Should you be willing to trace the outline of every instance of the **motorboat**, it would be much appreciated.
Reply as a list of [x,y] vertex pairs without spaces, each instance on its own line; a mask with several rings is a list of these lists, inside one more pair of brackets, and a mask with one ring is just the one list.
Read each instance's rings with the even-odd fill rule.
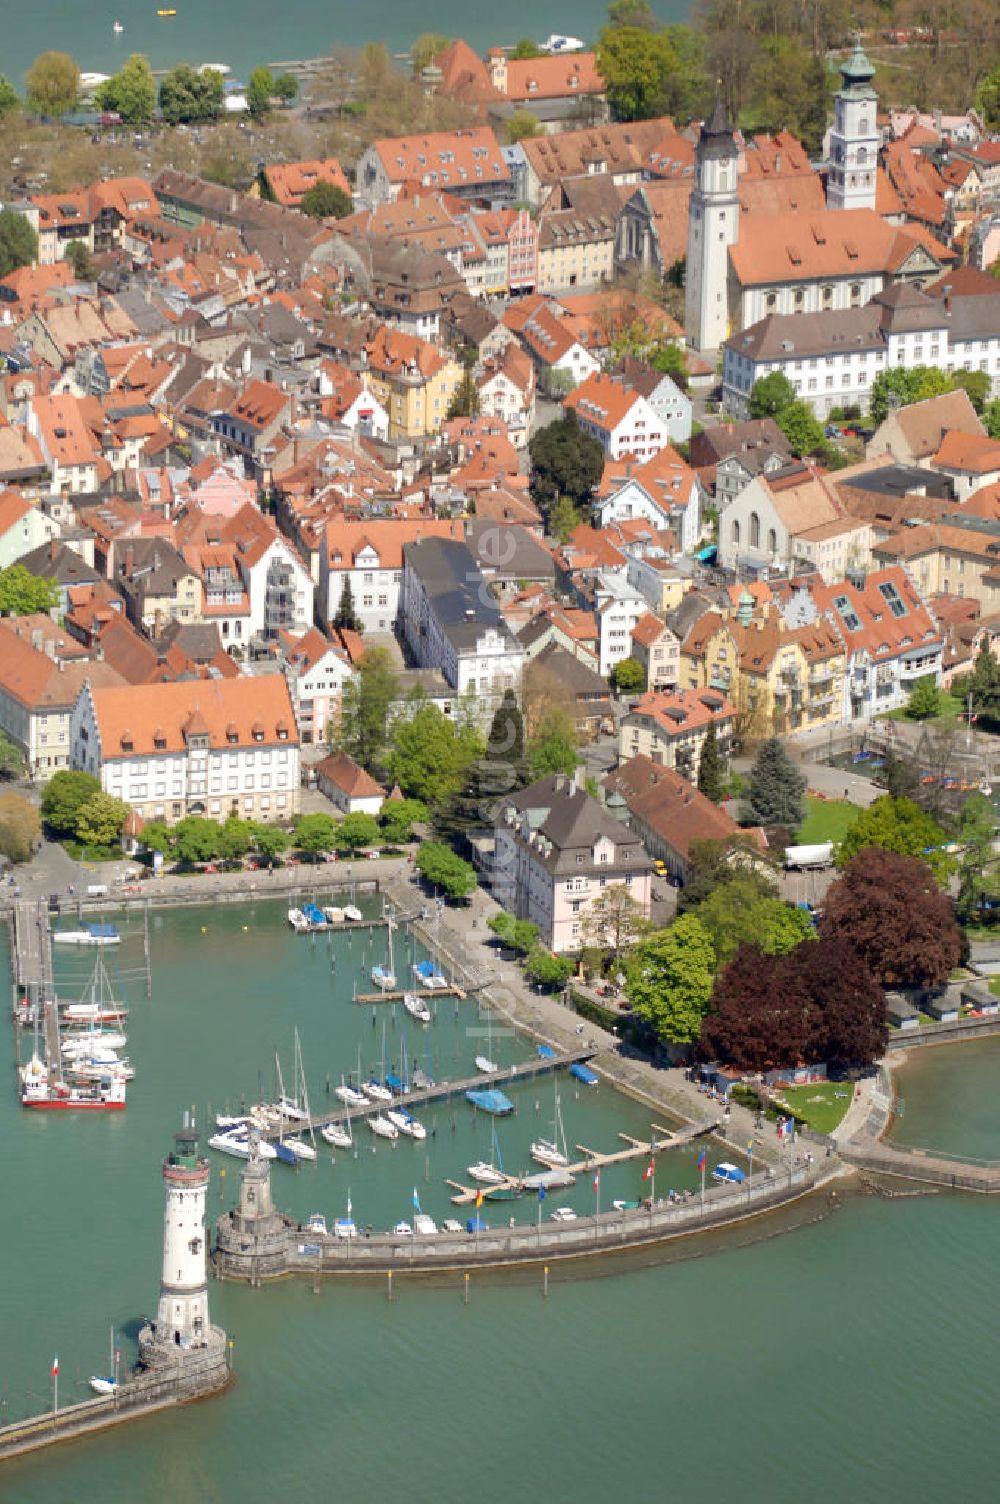
[[557,55],[582,51],[585,43],[580,39],[574,37],[552,33],[544,43],[539,44],[540,51],[552,55]]
[[429,1023],[433,1020],[430,1010],[420,997],[416,993],[406,992],[403,998],[403,1005],[408,1014],[423,1023]]
[[[115,35],[119,35],[123,32],[124,28],[121,22],[116,19],[113,23],[112,31]],[[94,1382],[92,1378],[91,1382],[93,1386]]]
[[362,911],[354,905],[348,905],[343,907],[343,917],[344,921],[352,923],[362,922],[364,917]]
[[373,1080],[369,1080],[365,1085],[364,1095],[372,1101],[385,1103],[393,1101],[393,1093],[389,1088]]
[[422,1213],[416,1213],[414,1217],[414,1234],[423,1236],[436,1235],[438,1231],[437,1225],[430,1216]]
[[116,1058],[112,1060],[88,1060],[76,1061],[66,1066],[66,1074],[78,1081],[99,1081],[107,1077],[124,1081],[129,1081],[135,1078],[135,1070],[128,1061]]
[[427,1135],[424,1125],[405,1109],[398,1108],[388,1110],[385,1115],[387,1120],[401,1132],[417,1140],[426,1139]]
[[398,1137],[398,1128],[380,1113],[367,1119],[368,1124],[373,1133],[380,1137],[395,1141]]
[[472,1180],[480,1184],[489,1185],[501,1185],[505,1183],[508,1177],[493,1165],[483,1161],[481,1161],[467,1167],[467,1173]]
[[247,1116],[238,1116],[223,1114],[217,1114],[215,1118],[215,1122],[217,1129],[225,1131],[235,1129],[244,1129],[250,1120]]
[[127,1015],[127,1010],[124,1005],[113,1002],[106,1004],[94,1002],[80,1002],[61,1005],[61,1020],[67,1027],[89,1027],[95,1024],[112,1023],[121,1023]]
[[414,1088],[419,1090],[432,1088],[435,1085],[433,1079],[425,1072],[421,1068],[417,1067],[413,1070],[412,1077],[412,1083]]
[[[209,1146],[220,1152],[245,1160],[250,1159],[250,1141],[247,1133],[236,1130],[214,1135],[208,1139]],[[263,1139],[257,1141],[257,1151],[262,1159],[277,1160],[277,1151],[274,1145]]]
[[314,1213],[309,1216],[306,1225],[306,1231],[323,1236],[328,1236],[328,1230],[325,1215],[318,1213]]
[[410,1223],[406,1221],[399,1221],[393,1227],[392,1232],[394,1236],[413,1236],[413,1229]]
[[80,1056],[92,1051],[99,1051],[104,1049],[115,1050],[122,1048],[127,1044],[127,1036],[120,1032],[96,1030],[89,1030],[84,1032],[67,1036],[62,1043],[62,1052],[65,1058]]
[[379,962],[371,970],[371,980],[378,987],[384,991],[395,989],[397,979],[394,972]]
[[[89,1385],[92,1391],[101,1396],[112,1396],[118,1391],[118,1385],[112,1377],[93,1375],[89,1379]],[[116,29],[120,31],[121,27],[116,24]]]
[[577,1214],[572,1208],[566,1207],[559,1207],[551,1215],[552,1222],[569,1222],[577,1220]]
[[309,931],[310,925],[306,916],[300,908],[294,907],[287,910],[287,916],[288,922],[292,929],[297,933],[305,933]]
[[727,1184],[740,1184],[745,1182],[746,1178],[745,1172],[729,1162],[721,1162],[712,1169],[712,1179],[718,1183]]
[[497,1089],[481,1090],[473,1090],[465,1092],[467,1100],[476,1108],[496,1116],[505,1116],[511,1114],[514,1110],[512,1101],[503,1093]]
[[570,1074],[584,1085],[595,1086],[599,1085],[599,1077],[591,1068],[580,1062],[576,1062],[570,1066]]
[[110,1075],[106,1070],[96,1081],[72,1085],[50,1074],[48,1067],[35,1052],[31,1058],[20,1070],[20,1099],[23,1107],[38,1110],[123,1110],[126,1104],[126,1082],[122,1077]]
[[334,1236],[339,1238],[348,1239],[357,1237],[357,1227],[354,1221],[348,1217],[335,1219],[333,1230]]
[[89,923],[78,929],[70,930],[57,930],[52,933],[53,943],[66,945],[97,946],[117,945],[121,943],[120,933],[115,926],[103,923]]
[[303,904],[302,913],[306,921],[309,931],[325,930],[328,926],[328,920],[324,910],[313,902]]
[[483,1074],[493,1074],[497,1072],[499,1068],[496,1062],[492,1061],[488,1056],[482,1055],[476,1055],[474,1062],[478,1071]]
[[352,1144],[352,1138],[349,1132],[339,1124],[333,1123],[322,1126],[320,1130],[321,1136],[326,1142],[337,1148],[349,1148]]

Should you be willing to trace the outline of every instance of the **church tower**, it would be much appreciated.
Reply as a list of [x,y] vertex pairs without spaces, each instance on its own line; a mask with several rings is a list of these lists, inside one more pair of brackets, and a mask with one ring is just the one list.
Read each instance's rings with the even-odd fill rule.
[[685,298],[685,330],[689,345],[704,352],[718,349],[729,333],[728,286],[729,271],[728,248],[737,241],[739,230],[739,208],[737,194],[737,169],[738,149],[721,100],[717,98],[711,117],[702,126],[695,157],[695,185],[690,199]]
[[170,1367],[198,1368],[199,1373],[218,1368],[224,1382],[226,1339],[223,1329],[210,1325],[208,1296],[205,1215],[210,1169],[208,1160],[198,1154],[196,1130],[186,1126],[174,1136],[174,1147],[162,1164],[162,1175],[166,1195],[160,1293],[156,1323],[143,1329],[139,1341],[141,1363],[147,1368]]
[[877,97],[872,81],[876,70],[865,54],[859,38],[854,53],[840,67],[843,83],[835,98],[834,124],[831,131],[827,183],[827,204],[830,209],[875,209],[879,136],[876,123]]

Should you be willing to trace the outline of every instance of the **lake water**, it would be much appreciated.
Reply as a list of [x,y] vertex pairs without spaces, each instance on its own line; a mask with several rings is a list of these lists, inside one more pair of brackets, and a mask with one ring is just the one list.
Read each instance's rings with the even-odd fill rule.
[[[547,1302],[536,1270],[516,1278],[474,1274],[467,1308],[456,1277],[397,1281],[396,1301],[388,1305],[383,1282],[290,1282],[260,1290],[211,1284],[212,1313],[235,1337],[238,1383],[225,1397],[13,1464],[0,1470],[0,1496],[20,1504],[99,1504],[142,1497],[145,1504],[272,1504],[274,1497],[374,1499],[394,1492],[417,1504],[474,1494],[478,1504],[539,1499],[599,1504],[621,1491],[643,1504],[678,1495],[701,1504],[733,1491],[787,1503],[991,1498],[1000,1457],[994,1410],[996,1335],[991,1292],[1000,1250],[1000,1209],[988,1199],[940,1196],[891,1201],[857,1197],[820,1223],[768,1238],[810,1207],[750,1225],[718,1243],[678,1244],[653,1268],[610,1262],[554,1267]],[[328,941],[293,938],[275,905],[252,908],[176,911],[152,921],[154,1002],[147,1004],[133,974],[140,948],[129,942],[114,962],[130,991],[129,1051],[138,1070],[125,1114],[78,1118],[21,1112],[11,1090],[11,1027],[1,1028],[4,1235],[0,1248],[0,1401],[13,1416],[44,1404],[52,1355],[60,1353],[61,1399],[82,1396],[88,1373],[105,1370],[109,1322],[125,1329],[128,1351],[138,1318],[155,1308],[162,1225],[161,1159],[182,1109],[256,1094],[259,1072],[268,1090],[276,1045],[290,1074],[292,1026],[300,1027],[312,1097],[325,1097],[325,1077],[380,1057],[382,1016],[392,1059],[405,1038],[443,1076],[483,1047],[475,1005],[440,1003],[436,1024],[422,1031],[381,1005],[376,1016],[349,1000],[362,958],[338,936],[332,973]],[[293,1211],[340,1211],[350,1186],[356,1217],[383,1226],[408,1213],[414,1182],[433,1216],[449,1210],[442,1178],[489,1151],[489,1124],[458,1104],[439,1108],[428,1168],[422,1147],[378,1144],[298,1172],[274,1167],[276,1201]],[[610,1147],[618,1130],[646,1130],[644,1110],[603,1088],[577,1095],[563,1082],[563,1112],[570,1140]],[[506,1160],[521,1162],[528,1139],[551,1116],[552,1080],[517,1088],[518,1114],[498,1127]],[[524,1043],[494,1034],[492,1050],[504,1062],[529,1052]],[[627,1167],[612,1194],[639,1193],[641,1165]],[[61,953],[59,965],[79,975],[87,963]],[[227,1203],[240,1168],[227,1162]],[[533,1202],[500,1207],[531,1218]],[[694,1169],[678,1156],[677,1184]],[[410,954],[397,936],[397,970]],[[214,1173],[209,1207],[222,1206]]]
[[902,1145],[937,1149],[978,1159],[1000,1161],[1000,1036],[987,1038],[973,1046],[942,1046],[909,1050],[905,1067],[896,1074],[896,1118],[892,1132],[893,1141]]
[[[180,63],[224,62],[243,80],[257,64],[324,55],[336,44],[354,47],[372,40],[382,41],[394,52],[405,51],[418,35],[429,30],[464,38],[482,53],[489,45],[513,44],[524,35],[541,42],[552,32],[568,33],[588,41],[594,39],[606,18],[605,0],[581,0],[572,6],[557,0],[539,5],[527,0],[509,0],[502,17],[481,0],[438,0],[430,12],[411,0],[377,0],[364,6],[326,3],[322,0],[286,0],[278,7],[269,0],[216,0],[211,5],[188,0],[167,0],[177,11],[175,18],[159,19],[157,0],[41,0],[33,6],[16,6],[9,0],[6,7],[17,16],[5,25],[0,67],[19,87],[24,72],[39,53],[54,46],[72,53],[84,71],[113,72],[134,51],[147,55],[155,69]],[[687,13],[687,0],[653,0],[653,9],[665,20],[679,20]],[[116,18],[125,29],[117,36],[111,29]]]

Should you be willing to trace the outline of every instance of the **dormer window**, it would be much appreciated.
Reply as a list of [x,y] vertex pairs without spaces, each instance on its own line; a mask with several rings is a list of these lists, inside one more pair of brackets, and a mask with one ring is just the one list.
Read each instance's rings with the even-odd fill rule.
[[163,729],[158,727],[154,730],[153,737],[153,742],[155,750],[165,750],[167,745],[166,733]]

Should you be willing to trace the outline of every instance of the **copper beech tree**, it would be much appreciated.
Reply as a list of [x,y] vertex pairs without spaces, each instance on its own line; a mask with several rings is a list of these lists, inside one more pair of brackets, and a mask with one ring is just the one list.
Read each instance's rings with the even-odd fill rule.
[[871,847],[860,850],[848,863],[839,879],[829,888],[824,903],[821,932],[822,938],[847,940],[882,986],[931,987],[945,981],[962,957],[962,938],[950,898],[939,889],[928,863],[918,858]]

